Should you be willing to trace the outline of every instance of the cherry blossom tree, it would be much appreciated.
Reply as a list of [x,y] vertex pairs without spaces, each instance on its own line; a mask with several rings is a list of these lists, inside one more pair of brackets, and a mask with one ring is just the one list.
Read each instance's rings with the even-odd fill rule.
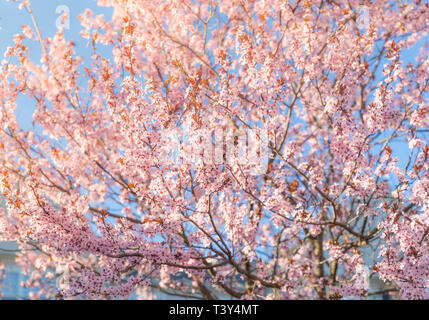
[[[210,299],[228,296],[240,299],[320,299],[365,298],[375,294],[368,284],[376,277],[386,284],[382,291],[406,299],[429,299],[429,149],[427,136],[429,119],[429,52],[426,45],[429,28],[429,4],[423,1],[361,0],[169,0],[98,0],[98,5],[114,7],[111,20],[87,10],[79,16],[83,28],[81,34],[87,46],[79,49],[61,28],[52,38],[43,36],[28,0],[18,4],[32,17],[33,25],[24,25],[3,57],[0,72],[0,188],[4,204],[0,211],[0,240],[15,241],[21,246],[16,260],[28,278],[24,285],[35,289],[32,298],[127,298],[136,293],[141,298],[153,298],[153,290],[173,296]],[[14,115],[21,96],[34,101],[33,129],[23,129]],[[30,57],[29,45],[36,41],[41,49],[41,60]],[[408,51],[417,52],[417,58],[406,61]]]

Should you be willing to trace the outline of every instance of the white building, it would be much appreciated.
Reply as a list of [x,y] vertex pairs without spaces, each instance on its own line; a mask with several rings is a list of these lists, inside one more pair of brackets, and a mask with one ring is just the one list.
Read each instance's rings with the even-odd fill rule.
[[23,280],[23,276],[18,265],[15,262],[15,253],[17,252],[18,248],[17,244],[13,242],[0,242],[0,262],[4,264],[5,268],[5,277],[2,282],[2,286],[1,290],[2,294],[2,299],[25,299],[29,297],[27,295],[28,291],[22,287],[21,282]]

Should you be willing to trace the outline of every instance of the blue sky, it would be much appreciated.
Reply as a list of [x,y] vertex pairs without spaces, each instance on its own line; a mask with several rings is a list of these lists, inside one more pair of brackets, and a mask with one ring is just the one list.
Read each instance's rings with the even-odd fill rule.
[[[75,40],[79,39],[79,33],[82,28],[78,19],[78,15],[88,8],[99,14],[104,14],[108,17],[111,16],[112,8],[98,7],[95,0],[32,0],[32,9],[44,37],[53,36],[56,30],[56,22],[61,13],[56,13],[57,8],[61,6],[65,6],[69,8],[70,20],[70,29],[65,31],[66,36]],[[6,48],[12,41],[13,35],[20,32],[22,24],[26,24],[32,27],[32,22],[30,17],[25,9],[19,11],[17,3],[7,2],[4,0],[0,0],[0,29],[0,52],[4,52]],[[77,45],[86,45],[87,42],[77,41]],[[33,47],[38,49],[37,43],[33,43]]]
[[[69,9],[70,23],[70,28],[64,32],[67,39],[73,39],[76,44],[76,50],[79,55],[85,57],[85,53],[91,52],[86,48],[87,40],[80,38],[80,31],[83,29],[78,19],[78,15],[84,12],[86,8],[90,8],[95,14],[103,14],[107,17],[111,16],[113,9],[105,7],[98,7],[95,0],[31,0],[32,10],[35,16],[43,37],[52,37],[55,33],[57,29],[57,20],[62,13],[60,9],[66,7]],[[34,29],[31,17],[25,9],[19,10],[17,3],[0,0],[0,61],[3,57],[3,54],[8,46],[13,45],[13,35],[22,32],[21,26],[24,24],[29,26]],[[16,111],[17,120],[22,128],[27,130],[31,128],[32,114],[34,110],[34,103],[25,97],[18,98],[18,107]],[[29,48],[33,61],[37,61],[40,57],[41,52],[39,43],[35,41],[27,41],[26,44]]]

